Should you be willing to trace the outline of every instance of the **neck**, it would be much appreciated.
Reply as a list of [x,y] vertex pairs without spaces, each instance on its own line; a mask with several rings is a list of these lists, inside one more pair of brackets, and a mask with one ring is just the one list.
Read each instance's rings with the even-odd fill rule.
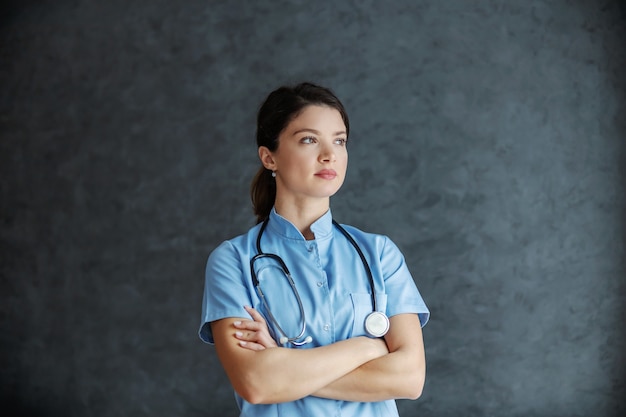
[[288,203],[277,198],[275,204],[276,212],[291,222],[302,234],[307,241],[316,238],[310,228],[312,224],[326,213],[329,209],[329,198],[322,199],[313,203],[309,202],[292,203]]

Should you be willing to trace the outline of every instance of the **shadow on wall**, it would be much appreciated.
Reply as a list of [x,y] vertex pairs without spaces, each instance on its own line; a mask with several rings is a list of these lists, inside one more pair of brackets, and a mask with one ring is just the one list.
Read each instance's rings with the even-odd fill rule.
[[25,1],[13,0],[5,0],[0,8],[0,27],[8,22],[17,14],[19,10],[24,8],[24,4],[22,4],[27,2]]
[[67,416],[68,412],[60,409],[56,409],[49,403],[43,403],[38,406],[30,405],[28,400],[22,401],[16,397],[15,397],[9,399],[2,404],[3,415],[14,417],[58,417]]

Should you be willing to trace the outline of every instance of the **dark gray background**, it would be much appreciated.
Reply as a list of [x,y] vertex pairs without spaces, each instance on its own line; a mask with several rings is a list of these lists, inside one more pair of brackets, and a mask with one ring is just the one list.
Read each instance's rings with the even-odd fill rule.
[[626,416],[626,300],[625,295],[626,177],[626,62],[624,1],[347,1],[343,2],[277,1],[54,1],[4,2],[0,33],[0,181],[1,191],[0,409],[27,416],[219,416],[236,414],[232,392],[212,348],[197,339],[205,258],[220,241],[246,231],[253,223],[247,187],[258,165],[254,140],[254,114],[267,93],[279,85],[307,80],[330,86],[343,100],[352,119],[348,181],[331,203],[337,220],[390,236],[400,247],[433,314],[424,331],[428,366],[427,382],[421,400],[399,402],[402,416]]

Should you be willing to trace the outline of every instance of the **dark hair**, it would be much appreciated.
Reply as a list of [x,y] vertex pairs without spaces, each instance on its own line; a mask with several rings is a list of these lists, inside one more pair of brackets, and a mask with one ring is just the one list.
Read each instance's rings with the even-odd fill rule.
[[[324,105],[335,109],[340,113],[346,128],[346,135],[349,135],[349,120],[343,105],[331,90],[311,83],[305,82],[292,87],[284,86],[277,89],[270,93],[260,108],[257,117],[257,124],[256,139],[258,147],[264,146],[273,152],[278,148],[280,134],[294,118],[296,118],[308,105]],[[254,212],[257,217],[257,223],[264,221],[269,215],[276,199],[276,188],[275,179],[271,176],[271,171],[262,166],[256,174],[251,185],[251,196]]]

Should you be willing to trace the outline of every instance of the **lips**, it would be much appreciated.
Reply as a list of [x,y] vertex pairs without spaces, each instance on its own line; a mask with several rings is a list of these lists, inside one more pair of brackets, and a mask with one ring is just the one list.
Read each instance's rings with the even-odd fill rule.
[[337,174],[334,170],[330,169],[323,169],[315,174],[315,176],[328,180],[330,180],[334,179],[337,175]]

